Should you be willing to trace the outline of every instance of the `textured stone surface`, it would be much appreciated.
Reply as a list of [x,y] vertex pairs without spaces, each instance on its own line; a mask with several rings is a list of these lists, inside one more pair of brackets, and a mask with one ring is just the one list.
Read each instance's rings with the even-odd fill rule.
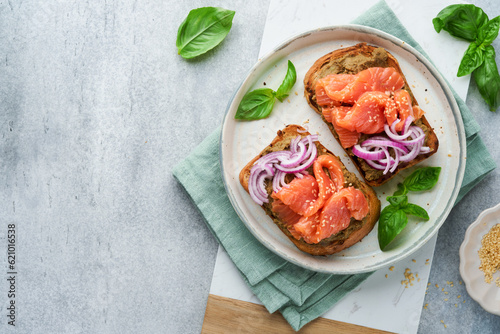
[[[172,167],[220,124],[229,99],[257,58],[267,11],[267,1],[223,1],[216,5],[237,10],[232,30],[222,44],[198,59],[187,61],[177,55],[175,44],[177,28],[191,9],[214,4],[201,1],[85,1],[22,1],[0,2],[0,153],[0,202],[2,210],[0,229],[0,254],[5,254],[7,223],[14,222],[17,227],[17,331],[28,333],[198,333],[201,327],[217,249],[217,245],[198,212],[172,175]],[[0,278],[0,333],[6,333],[6,256],[1,255]]]
[[[50,0],[46,1],[0,1],[0,203],[2,211],[0,242],[0,333],[200,333],[216,253],[217,245],[198,212],[172,175],[173,166],[220,125],[228,100],[257,58],[268,7],[268,1],[221,1],[216,4],[203,1],[88,1]],[[467,226],[484,210],[499,203],[500,175],[495,171],[455,208],[440,232],[430,282],[445,288],[447,280],[455,282],[449,293],[467,300],[456,308],[446,298],[440,288],[429,289],[419,331],[423,333],[498,333],[500,318],[488,314],[468,297],[458,272],[458,250]],[[178,56],[175,44],[177,28],[191,8],[214,5],[236,10],[233,28],[222,44],[197,59],[187,61]],[[500,166],[498,114],[489,112],[480,98],[476,86],[472,83],[467,101],[481,126],[484,142]],[[16,289],[17,325],[14,330],[6,324],[7,290],[6,233],[9,222],[17,225],[16,261],[17,279]],[[493,17],[500,13],[500,5],[494,1],[475,1]],[[494,45],[500,51],[499,40]]]

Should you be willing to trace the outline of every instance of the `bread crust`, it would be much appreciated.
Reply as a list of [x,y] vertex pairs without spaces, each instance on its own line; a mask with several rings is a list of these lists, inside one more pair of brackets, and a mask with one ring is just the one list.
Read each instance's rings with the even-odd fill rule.
[[[340,144],[339,138],[332,124],[326,120],[322,114],[321,108],[316,102],[316,98],[315,87],[318,80],[330,74],[338,74],[342,73],[351,74],[355,74],[370,67],[394,67],[402,77],[405,83],[403,89],[409,92],[413,106],[419,106],[409,86],[396,58],[386,50],[364,43],[360,43],[352,46],[332,51],[320,58],[313,64],[304,77],[305,97],[311,108],[317,112],[328,126],[334,136]],[[428,146],[432,150],[426,154],[421,154],[411,161],[406,163],[401,163],[393,173],[389,172],[385,175],[369,166],[364,160],[359,158],[352,152],[352,148],[344,149],[349,156],[360,173],[367,183],[371,186],[380,186],[388,181],[401,171],[414,165],[426,159],[436,153],[439,146],[439,142],[436,134],[424,115],[422,118],[413,124],[423,129],[426,134],[424,145]],[[368,137],[362,136],[362,141]]]
[[[319,142],[315,142],[318,152],[318,156],[326,154],[332,156],[340,162],[345,179],[345,186],[353,186],[362,191],[367,199],[369,207],[369,213],[360,222],[351,217],[351,223],[347,229],[336,234],[315,244],[306,243],[302,238],[299,240],[292,236],[285,225],[272,210],[272,203],[273,199],[271,196],[272,189],[271,182],[268,182],[267,187],[269,203],[265,203],[261,206],[266,213],[281,230],[295,245],[299,249],[312,255],[331,255],[351,246],[360,241],[372,230],[379,218],[380,212],[380,202],[376,194],[372,188],[364,182],[358,179],[355,174],[348,171],[343,164],[340,159],[328,150]],[[251,169],[255,162],[263,156],[269,153],[288,149],[290,144],[291,140],[299,135],[304,137],[310,134],[303,127],[296,125],[289,125],[282,130],[278,131],[277,135],[272,142],[247,164],[241,171],[239,175],[240,183],[247,192],[249,191],[248,184]]]

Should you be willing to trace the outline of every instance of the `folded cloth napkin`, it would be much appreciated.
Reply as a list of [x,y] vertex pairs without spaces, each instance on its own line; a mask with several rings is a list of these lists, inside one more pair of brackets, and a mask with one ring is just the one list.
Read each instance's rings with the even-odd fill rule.
[[[333,275],[311,271],[292,264],[273,253],[256,240],[236,214],[226,194],[220,169],[219,152],[220,127],[210,135],[184,160],[174,167],[174,175],[183,186],[201,212],[213,234],[235,264],[244,279],[254,293],[271,313],[278,310],[296,331],[312,320],[320,316],[334,305],[339,300],[371,275],[370,273],[351,275]],[[457,101],[461,110],[466,130],[468,159],[466,165],[465,176],[459,197],[460,199],[489,172],[496,166],[478,134],[479,128],[464,102],[457,97]],[[405,41],[424,54],[420,47],[411,37],[385,2],[381,1],[359,18],[354,23],[373,27],[387,32]]]

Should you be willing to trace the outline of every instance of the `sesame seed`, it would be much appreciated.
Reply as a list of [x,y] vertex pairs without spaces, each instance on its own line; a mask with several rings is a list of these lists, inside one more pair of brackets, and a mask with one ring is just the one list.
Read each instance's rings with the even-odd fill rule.
[[[489,232],[483,236],[481,243],[481,247],[478,252],[481,263],[479,268],[484,274],[484,279],[486,283],[491,283],[494,273],[500,270],[500,224],[494,225]],[[498,287],[500,287],[500,281],[497,279],[495,282]]]

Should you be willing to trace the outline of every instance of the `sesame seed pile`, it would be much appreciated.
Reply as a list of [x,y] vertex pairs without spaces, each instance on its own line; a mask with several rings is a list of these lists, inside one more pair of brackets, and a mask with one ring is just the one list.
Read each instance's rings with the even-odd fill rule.
[[[481,243],[481,247],[478,252],[481,263],[479,269],[483,271],[485,278],[485,282],[491,283],[494,273],[498,270],[500,270],[500,224],[496,224],[488,233],[483,236]],[[498,287],[500,287],[500,278],[497,278],[495,282]]]
[[[405,279],[401,281],[401,284],[406,286],[404,287],[407,288],[410,286],[413,286],[413,281],[415,281],[415,277],[418,278],[418,274],[414,275],[409,268],[406,268],[404,275]],[[419,279],[418,279],[419,281],[421,280]]]

